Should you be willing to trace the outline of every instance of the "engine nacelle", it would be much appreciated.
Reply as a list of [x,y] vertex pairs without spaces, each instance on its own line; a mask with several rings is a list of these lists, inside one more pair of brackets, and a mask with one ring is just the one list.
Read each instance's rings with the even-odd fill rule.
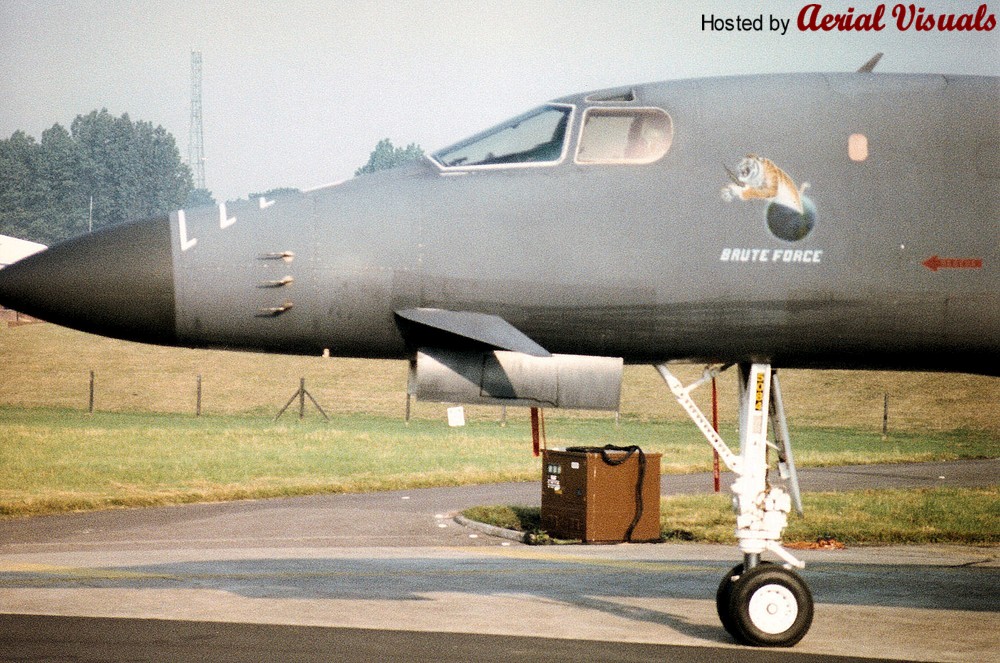
[[623,364],[622,358],[573,355],[554,355],[543,357],[508,351],[477,351],[422,348],[417,352],[416,373],[411,376],[410,393],[415,393],[418,400],[469,404],[514,405],[533,407],[587,409],[617,411],[620,404]]

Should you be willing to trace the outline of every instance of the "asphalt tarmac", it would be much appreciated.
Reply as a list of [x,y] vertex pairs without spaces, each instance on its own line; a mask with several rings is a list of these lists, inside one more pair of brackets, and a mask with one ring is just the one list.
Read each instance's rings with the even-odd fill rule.
[[[740,557],[734,547],[690,544],[637,544],[598,546],[527,546],[461,526],[452,519],[457,511],[478,504],[539,504],[540,485],[533,483],[351,495],[337,495],[63,515],[0,522],[0,660],[411,661],[575,660],[612,661],[821,661],[842,660],[1000,661],[1000,549],[995,547],[919,546],[796,551],[808,564],[803,574],[817,602],[811,632],[792,650],[747,649],[736,645],[718,623],[713,596],[720,579]],[[996,485],[1000,460],[910,465],[868,466],[799,471],[803,490]],[[711,491],[711,476],[663,477],[664,494]]]

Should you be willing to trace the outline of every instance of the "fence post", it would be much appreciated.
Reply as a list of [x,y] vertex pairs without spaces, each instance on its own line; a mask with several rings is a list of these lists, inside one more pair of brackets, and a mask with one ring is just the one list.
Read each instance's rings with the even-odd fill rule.
[[94,407],[95,377],[95,373],[91,369],[89,379],[89,398],[88,413],[92,415],[94,411]]
[[307,392],[305,388],[305,379],[303,376],[300,380],[300,387],[296,392],[281,409],[275,417],[273,421],[277,421],[281,416],[292,404],[297,397],[299,400],[299,416],[300,420],[304,418],[304,409],[306,396],[319,411],[327,422],[329,417],[312,395]]
[[887,438],[888,424],[888,419],[889,397],[887,391],[884,395],[883,411],[882,434],[882,439],[884,442]]
[[407,390],[406,395],[406,401],[404,421],[407,426],[409,425],[411,416],[411,402],[412,398],[416,393],[416,359],[411,359],[408,363]]
[[305,378],[301,376],[300,380],[299,399],[299,416],[300,420],[304,418],[305,390]]
[[197,377],[197,387],[196,410],[196,417],[201,417],[202,401],[202,376],[200,373]]

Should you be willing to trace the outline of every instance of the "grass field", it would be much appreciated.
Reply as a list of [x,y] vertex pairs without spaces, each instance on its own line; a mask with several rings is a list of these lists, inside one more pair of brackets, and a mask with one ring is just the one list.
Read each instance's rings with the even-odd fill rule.
[[[70,510],[332,492],[351,492],[519,480],[532,482],[540,477],[540,462],[530,454],[530,426],[520,419],[502,427],[492,420],[474,421],[462,428],[450,428],[440,420],[416,419],[406,426],[400,419],[365,415],[334,415],[329,423],[316,415],[301,421],[293,417],[273,422],[270,417],[238,415],[196,417],[176,414],[108,413],[0,407],[0,515],[15,516]],[[990,457],[1000,453],[995,436],[985,431],[939,431],[926,434],[898,433],[883,441],[878,433],[842,428],[802,428],[796,432],[796,453],[800,467],[865,462],[895,462]],[[663,453],[662,468],[666,474],[710,470],[711,450],[691,423],[623,418],[618,426],[612,419],[563,418],[550,421],[546,427],[549,447],[639,444],[646,451]]]
[[[973,545],[1000,545],[1000,486],[980,489],[929,489],[803,493],[804,517],[790,516],[788,528],[784,531],[784,541],[792,546],[831,540],[844,545],[954,543]],[[730,495],[679,496],[662,499],[660,513],[661,535],[667,541],[693,541],[732,544],[736,543]],[[494,506],[469,508],[462,514],[471,519],[512,530],[534,533],[544,542],[539,510],[535,507]]]
[[[47,324],[7,328],[0,326],[0,406],[87,409],[89,372],[96,373],[96,409],[107,412],[195,413],[197,375],[203,375],[203,411],[207,414],[273,416],[295,391],[302,376],[309,391],[327,411],[340,414],[362,414],[401,419],[405,408],[406,362],[287,356],[157,347],[98,337]],[[889,432],[922,432],[962,429],[989,431],[1000,437],[1000,379],[958,374],[785,370],[780,375],[791,427],[839,427],[881,432],[884,395],[889,394]],[[621,416],[652,421],[689,421],[653,368],[648,366],[626,366]],[[736,409],[735,371],[729,370],[719,378],[721,422],[734,424]],[[421,402],[414,407],[414,417],[443,420],[446,405]],[[497,420],[500,408],[467,408],[468,419]],[[549,418],[609,418],[608,413],[549,412]],[[693,394],[707,412],[711,401],[707,385]],[[676,373],[692,379],[701,373],[698,367],[679,366]],[[510,408],[509,418],[527,420],[525,410]]]
[[[289,357],[152,347],[101,338],[46,324],[0,329],[0,516],[21,516],[59,511],[341,491],[359,491],[514,480],[538,480],[540,462],[530,455],[530,435],[526,412],[512,408],[502,428],[499,408],[467,408],[468,427],[451,429],[444,422],[446,404],[415,404],[412,423],[404,425],[406,367],[404,362]],[[797,460],[801,466],[1000,457],[1000,380],[973,376],[855,372],[782,371],[783,385]],[[712,459],[708,445],[672,399],[652,367],[627,367],[619,424],[606,412],[547,413],[548,446],[634,444],[663,455],[664,473],[708,470]],[[302,422],[294,412],[273,423],[272,418],[298,387],[299,377],[333,418],[328,424],[312,410]],[[722,434],[732,441],[736,391],[732,371],[720,379]],[[90,370],[96,373],[96,413],[86,414]],[[196,376],[203,376],[203,417],[194,417]],[[890,395],[889,436],[881,439],[884,394]],[[697,394],[703,408],[710,407],[707,387]],[[677,370],[692,379],[699,371],[682,366]],[[996,492],[985,501],[996,510]]]

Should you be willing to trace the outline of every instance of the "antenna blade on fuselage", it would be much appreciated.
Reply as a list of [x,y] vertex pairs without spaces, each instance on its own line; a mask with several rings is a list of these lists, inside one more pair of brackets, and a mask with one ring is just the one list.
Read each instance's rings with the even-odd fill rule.
[[882,52],[878,52],[870,59],[863,65],[857,70],[857,73],[871,73],[877,65],[884,54]]

